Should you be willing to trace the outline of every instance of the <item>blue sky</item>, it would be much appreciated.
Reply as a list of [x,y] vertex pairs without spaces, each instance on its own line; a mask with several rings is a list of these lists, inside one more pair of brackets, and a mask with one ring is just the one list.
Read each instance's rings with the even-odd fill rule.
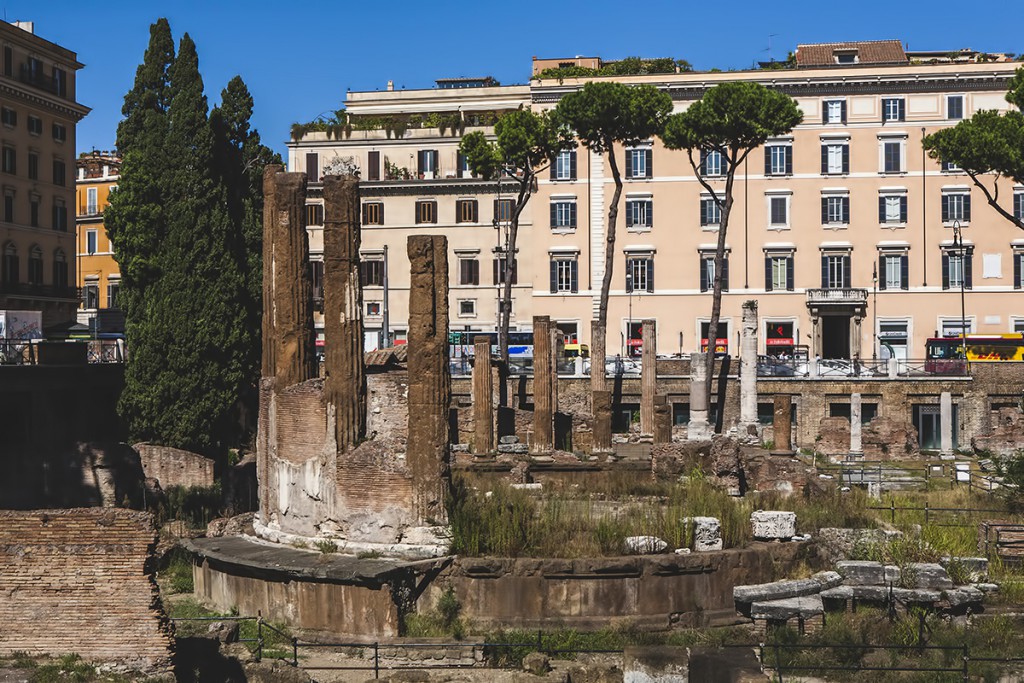
[[78,100],[94,110],[78,127],[78,151],[112,148],[124,93],[130,88],[148,40],[148,27],[159,15],[168,17],[176,40],[187,31],[197,44],[208,97],[213,105],[230,77],[239,73],[252,91],[256,106],[254,121],[266,143],[283,153],[291,122],[308,120],[342,106],[345,91],[383,89],[390,78],[398,88],[430,88],[438,77],[490,75],[507,84],[529,79],[531,58],[594,55],[610,59],[632,56],[685,58],[697,68],[745,68],[766,56],[771,33],[772,56],[781,60],[797,43],[898,38],[914,49],[953,49],[964,47],[990,51],[1024,52],[1024,2],[1009,0],[986,3],[935,1],[926,2],[764,2],[698,3],[681,1],[629,2],[602,0],[472,2],[391,0],[387,2],[264,2],[179,1],[162,3],[114,0],[98,3],[62,0],[0,0],[6,20],[34,20],[37,34],[77,52],[86,67],[79,73]]

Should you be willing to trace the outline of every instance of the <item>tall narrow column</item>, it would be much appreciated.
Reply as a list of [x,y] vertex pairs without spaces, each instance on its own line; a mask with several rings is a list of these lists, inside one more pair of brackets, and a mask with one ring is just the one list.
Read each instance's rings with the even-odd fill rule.
[[657,386],[657,379],[656,358],[657,354],[656,333],[656,322],[652,319],[644,319],[642,325],[642,356],[641,379],[640,430],[642,436],[653,436],[655,429],[655,397]]
[[450,481],[449,456],[449,415],[451,395],[448,337],[448,283],[447,238],[441,235],[415,235],[408,238],[408,253],[411,265],[408,342],[409,401],[409,436],[407,450],[407,462],[414,481],[414,506],[419,522],[447,523],[447,512],[444,505]]
[[850,399],[850,457],[863,457],[862,436],[862,397],[860,393],[852,393]]
[[271,215],[273,235],[269,268],[272,276],[273,297],[271,315],[272,337],[274,341],[274,375],[278,387],[282,388],[316,377],[317,371],[313,340],[311,272],[308,263],[308,239],[305,222],[306,175],[299,173],[278,173],[273,176],[274,189]]
[[273,377],[275,372],[276,329],[274,325],[274,278],[273,273],[275,236],[277,231],[276,193],[277,187],[276,176],[283,172],[283,165],[266,165],[263,176],[263,255],[262,302],[263,306],[262,325],[262,377]]
[[953,434],[952,397],[950,392],[941,392],[940,397],[940,455],[945,456],[953,456]]
[[654,444],[667,444],[672,442],[672,423],[671,404],[668,403],[668,398],[665,394],[655,395],[653,408],[654,414],[654,429],[653,440]]
[[611,438],[611,416],[612,396],[610,391],[604,390],[592,392],[593,423],[592,430],[592,453],[599,455],[613,452]]
[[550,320],[549,316],[533,316],[534,356],[533,401],[534,406],[533,423],[533,437],[531,443],[531,453],[547,453],[553,450],[553,383]]
[[474,424],[474,438],[473,449],[476,454],[487,454],[492,452],[494,447],[493,398],[493,380],[491,364],[491,348],[490,339],[485,336],[474,337],[474,363],[472,373],[472,393]]
[[790,454],[792,450],[792,397],[787,394],[776,394],[774,400],[773,433],[774,447],[773,452],[780,454]]
[[756,435],[758,429],[757,404],[757,358],[758,336],[758,308],[757,301],[749,300],[742,305],[741,339],[740,344],[741,363],[740,392],[741,413],[740,418],[740,430],[742,434]]
[[606,348],[606,332],[605,327],[596,319],[591,321],[591,388],[593,392],[606,390],[605,364]]
[[325,371],[325,399],[335,410],[335,432],[339,453],[358,444],[366,432],[366,383],[363,354],[362,292],[359,275],[360,219],[359,181],[356,176],[325,176],[323,180],[324,210],[324,279]]
[[711,438],[712,432],[708,420],[707,400],[708,396],[706,360],[706,352],[692,352],[690,356],[690,415],[688,425],[688,440],[706,440]]

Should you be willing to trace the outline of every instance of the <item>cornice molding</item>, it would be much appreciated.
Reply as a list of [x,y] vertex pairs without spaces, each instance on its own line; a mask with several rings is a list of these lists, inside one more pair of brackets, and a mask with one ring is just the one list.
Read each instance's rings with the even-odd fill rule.
[[[494,180],[468,179],[452,179],[393,181],[361,181],[359,185],[361,198],[409,196],[491,195],[496,195],[500,184]],[[307,187],[306,197],[318,199],[323,197],[323,188],[321,183],[310,183]],[[501,189],[506,190],[509,197],[512,197],[513,188],[518,187],[516,183],[506,181],[501,183]]]
[[39,94],[25,88],[13,86],[9,83],[0,81],[0,95],[16,98],[34,106],[46,109],[52,112],[56,112],[64,117],[72,120],[76,123],[86,116],[92,109],[73,102],[69,103]]

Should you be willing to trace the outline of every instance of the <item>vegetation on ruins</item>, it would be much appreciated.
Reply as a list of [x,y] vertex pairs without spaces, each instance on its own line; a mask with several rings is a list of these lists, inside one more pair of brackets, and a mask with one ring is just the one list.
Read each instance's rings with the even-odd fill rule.
[[183,35],[176,55],[167,19],[160,19],[151,27],[150,42],[131,91],[126,94],[117,142],[123,159],[119,184],[104,217],[122,274],[121,306],[125,313],[127,341],[132,351],[125,368],[125,386],[118,408],[132,438],[214,455],[242,442],[254,421],[259,366],[261,299],[262,166],[280,159],[261,143],[258,133],[249,126],[253,102],[243,81],[236,76],[222,94],[222,103],[209,114],[195,46],[188,34]]
[[[499,311],[498,339],[502,382],[506,381],[509,356],[508,344],[511,316],[512,286],[516,276],[516,259],[520,216],[528,203],[539,174],[551,164],[560,150],[575,144],[560,134],[546,113],[539,114],[528,110],[515,110],[501,117],[495,124],[495,141],[491,141],[481,131],[474,131],[463,137],[459,148],[473,174],[489,180],[496,179],[501,183],[505,178],[512,182],[514,200],[508,222],[507,242],[503,246],[504,267],[501,273],[502,291],[501,300],[506,303]],[[505,397],[508,393],[502,389],[500,396]]]
[[[671,96],[651,85],[631,86],[611,81],[587,82],[581,89],[562,97],[551,116],[556,123],[572,132],[588,150],[601,154],[606,153],[614,182],[615,188],[609,207],[606,234],[605,264],[601,288],[598,319],[599,334],[592,334],[591,353],[596,368],[603,364],[606,348],[605,334],[607,327],[608,303],[615,256],[616,226],[622,189],[622,179],[616,156],[616,144],[626,147],[648,140],[662,130],[672,110]],[[603,373],[592,373],[594,389],[603,389]]]
[[[982,110],[953,127],[943,129],[925,137],[922,144],[931,158],[943,163],[950,163],[964,171],[997,213],[1017,227],[1024,230],[1024,217],[999,203],[1000,180],[1008,179],[1018,184],[1024,183],[1024,67],[1020,67],[1011,81],[1006,100],[1018,109],[1002,114],[994,110]],[[992,173],[991,186],[981,178]]]
[[[724,276],[725,246],[731,211],[736,173],[752,151],[765,143],[769,138],[787,133],[802,121],[802,114],[792,98],[776,90],[769,89],[757,83],[736,81],[720,84],[710,89],[686,111],[670,116],[660,136],[667,148],[685,151],[696,178],[718,207],[719,225],[714,262],[712,290],[712,306],[707,337],[706,376],[707,387],[702,408],[708,411],[714,374],[715,345],[718,335]],[[720,155],[724,185],[710,179],[701,153],[716,152]]]
[[621,60],[606,63],[598,68],[592,68],[580,66],[553,67],[544,70],[533,76],[535,80],[549,79],[584,78],[604,76],[625,76],[674,73],[692,71],[692,66],[687,60],[668,57],[647,59],[639,57],[627,57]]

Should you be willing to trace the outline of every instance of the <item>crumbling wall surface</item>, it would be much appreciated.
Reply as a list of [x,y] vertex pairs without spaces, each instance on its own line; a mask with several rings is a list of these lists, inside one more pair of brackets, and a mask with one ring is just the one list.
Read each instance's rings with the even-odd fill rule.
[[214,464],[213,460],[192,452],[174,448],[145,443],[137,443],[132,446],[138,453],[146,477],[156,479],[164,490],[172,486],[193,487],[205,487],[212,486],[214,482]]
[[33,655],[61,655],[75,652],[88,661],[115,663],[126,669],[157,673],[170,670],[173,641],[169,622],[164,613],[154,575],[157,537],[151,514],[123,509],[80,508],[71,509],[0,512],[0,657],[21,651]]
[[1019,407],[1001,407],[996,411],[988,434],[976,436],[972,441],[973,447],[979,451],[986,452],[999,456],[1009,456],[1024,447],[1024,415]]
[[408,433],[408,411],[409,373],[403,370],[395,370],[384,373],[367,375],[368,394],[367,401],[367,437],[387,447],[399,458],[403,457],[407,449]]
[[917,431],[911,422],[907,420],[883,416],[877,416],[864,426],[862,436],[862,443],[865,459],[872,460],[900,459],[918,454],[918,436]]

